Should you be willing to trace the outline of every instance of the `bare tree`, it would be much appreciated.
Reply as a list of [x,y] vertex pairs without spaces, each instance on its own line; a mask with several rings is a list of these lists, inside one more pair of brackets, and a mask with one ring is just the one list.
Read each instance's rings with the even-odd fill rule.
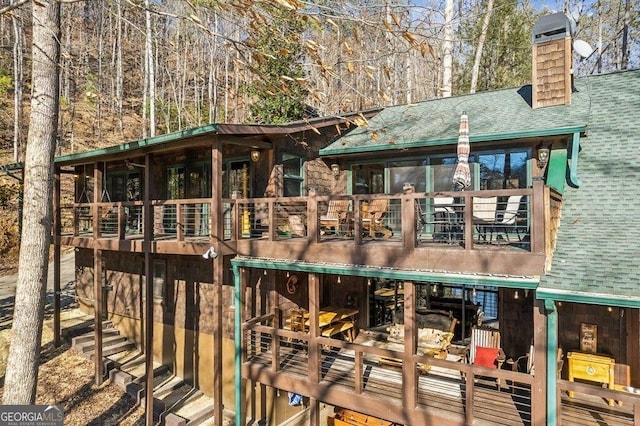
[[483,51],[484,45],[486,39],[490,21],[493,10],[494,0],[488,0],[487,5],[487,10],[483,20],[482,27],[476,50],[475,57],[473,65],[472,74],[470,93],[475,93],[477,85],[479,69]]
[[35,400],[44,312],[45,293],[47,281],[49,248],[51,241],[53,161],[58,120],[59,77],[58,68],[60,48],[59,44],[60,28],[60,3],[55,0],[42,0],[32,3],[33,29],[32,56],[32,84],[30,124],[25,160],[23,223],[11,342],[4,385],[3,404],[33,404]]

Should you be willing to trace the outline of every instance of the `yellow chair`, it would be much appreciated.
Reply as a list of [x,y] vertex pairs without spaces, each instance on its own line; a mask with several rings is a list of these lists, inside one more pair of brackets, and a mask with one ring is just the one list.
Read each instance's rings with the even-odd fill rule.
[[[328,232],[332,232],[339,235],[341,231],[341,226],[345,228],[347,216],[349,210],[350,200],[330,200],[329,203],[326,215],[322,215],[320,218],[320,224],[321,232],[323,235]],[[342,229],[345,233],[347,229]]]

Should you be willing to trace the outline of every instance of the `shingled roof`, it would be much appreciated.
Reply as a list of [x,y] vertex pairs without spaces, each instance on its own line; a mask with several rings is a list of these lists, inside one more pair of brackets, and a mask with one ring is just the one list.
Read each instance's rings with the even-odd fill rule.
[[438,145],[457,144],[460,115],[464,112],[468,113],[471,150],[474,143],[540,136],[569,134],[581,131],[589,121],[590,107],[589,87],[581,84],[576,84],[578,90],[573,93],[571,105],[566,105],[536,109],[531,108],[531,85],[434,100],[408,105],[388,107],[369,120],[368,125],[355,129],[320,151],[320,155],[329,156],[377,151],[389,151]]
[[506,140],[524,137],[581,133],[577,175],[581,183],[579,188],[565,187],[562,214],[558,238],[551,269],[540,281],[537,297],[558,300],[640,307],[640,70],[575,78],[571,105],[534,109],[530,107],[531,87],[527,86],[435,100],[409,105],[387,108],[371,119],[366,127],[356,129],[321,151],[321,155],[330,156],[451,144],[457,144],[459,117],[464,110],[469,116],[471,151],[475,142]]
[[579,188],[569,188],[565,191],[558,239],[551,270],[541,278],[539,296],[556,300],[569,300],[620,306],[640,306],[640,92],[640,70],[629,71],[581,78],[576,83],[589,97],[591,115],[588,125],[588,136],[580,140],[581,150],[578,163],[578,175],[581,183]]

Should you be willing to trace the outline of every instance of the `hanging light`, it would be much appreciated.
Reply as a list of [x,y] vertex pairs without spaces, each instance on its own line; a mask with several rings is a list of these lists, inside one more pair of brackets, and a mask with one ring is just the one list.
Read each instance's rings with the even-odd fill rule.
[[286,275],[287,278],[290,277],[290,272],[288,271],[287,270]]
[[437,285],[438,284],[433,284],[432,287],[432,293],[433,295],[437,295],[438,290]]
[[266,268],[263,272],[263,276],[264,274],[266,277],[267,273]]
[[543,169],[545,168],[549,160],[549,156],[550,152],[549,148],[544,147],[540,147],[537,151],[537,164],[538,168]]
[[518,290],[515,290],[514,296],[514,300],[519,300],[519,294]]
[[475,298],[476,298],[477,294],[475,286],[472,290],[472,297]]
[[337,284],[341,284],[341,278],[339,275],[337,278]]

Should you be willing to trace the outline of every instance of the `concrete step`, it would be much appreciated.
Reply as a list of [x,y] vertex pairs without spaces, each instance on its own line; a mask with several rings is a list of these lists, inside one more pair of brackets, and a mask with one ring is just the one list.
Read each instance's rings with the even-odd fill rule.
[[[73,347],[79,344],[85,343],[89,341],[93,341],[95,337],[94,331],[76,336],[71,339],[71,343],[72,347]],[[119,334],[118,329],[114,328],[107,328],[103,330],[103,339],[110,336]]]
[[172,413],[182,418],[187,419],[187,424],[190,426],[197,426],[213,418],[214,412],[214,404],[213,399],[201,393],[199,395],[195,395],[183,404],[171,410]]
[[[115,333],[108,333],[107,335],[103,335],[102,342],[103,349],[107,347],[120,342],[126,341],[128,339],[124,336],[122,336],[117,332]],[[95,342],[92,338],[92,340],[87,340],[72,346],[74,350],[81,353],[85,353],[94,350],[95,346]]]
[[[131,350],[135,348],[135,344],[136,343],[132,342],[126,341],[120,341],[113,344],[104,345],[102,349],[102,355],[106,357],[107,356],[117,353]],[[95,356],[95,348],[92,347],[90,351],[84,353],[83,355],[89,359],[93,361]]]

